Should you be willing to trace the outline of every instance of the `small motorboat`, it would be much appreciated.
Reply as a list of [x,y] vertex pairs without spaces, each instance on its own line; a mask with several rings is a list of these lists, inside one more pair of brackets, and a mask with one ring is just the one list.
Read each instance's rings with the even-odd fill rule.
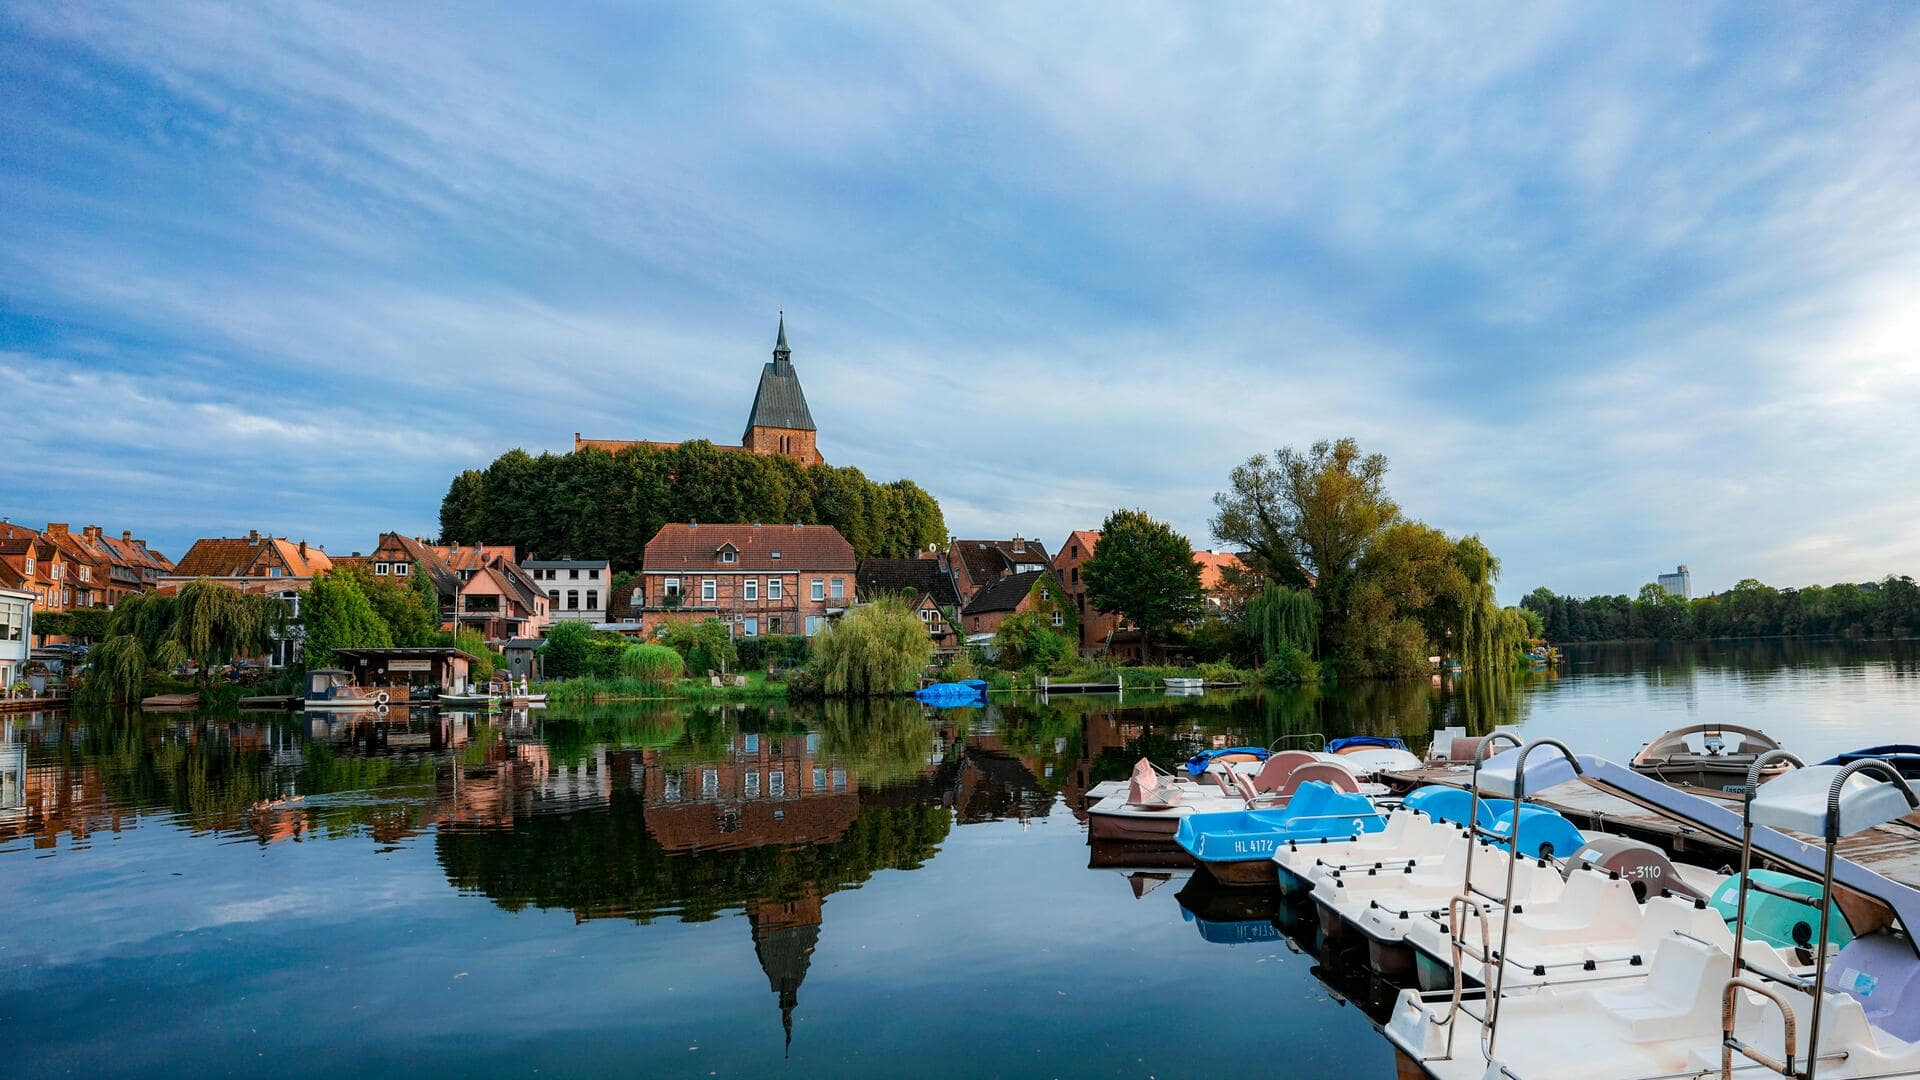
[[977,679],[946,682],[932,684],[915,692],[915,698],[922,703],[938,708],[977,706],[984,704],[987,687],[986,681]]
[[352,673],[341,669],[314,669],[307,672],[307,685],[302,707],[308,710],[374,710],[386,708],[390,699],[389,693],[384,689],[361,687],[354,683]]
[[1904,777],[1910,780],[1920,779],[1920,744],[1883,744],[1839,754],[1821,763],[1829,765],[1848,765],[1861,760],[1872,759],[1884,761],[1891,765]]
[[1420,759],[1411,753],[1403,739],[1392,737],[1360,735],[1340,738],[1328,742],[1321,756],[1338,761],[1363,778],[1371,778],[1383,772],[1416,770],[1422,765]]
[[1237,765],[1256,764],[1264,762],[1272,754],[1266,747],[1238,746],[1203,751],[1189,758],[1184,767],[1191,777],[1198,780],[1212,767],[1232,768]]
[[1271,885],[1276,882],[1275,852],[1290,842],[1323,839],[1345,839],[1385,829],[1385,819],[1367,798],[1327,780],[1310,780],[1300,785],[1283,808],[1192,814],[1181,820],[1174,839],[1222,886]]
[[[1736,725],[1709,723],[1689,726],[1668,731],[1643,747],[1629,762],[1631,769],[1673,786],[1701,788],[1707,791],[1738,795],[1744,792],[1749,768],[1760,755],[1780,749],[1779,743],[1759,730]],[[1785,761],[1772,762],[1761,774],[1761,784],[1782,774],[1788,767]]]
[[1191,677],[1171,677],[1163,679],[1163,686],[1166,690],[1187,692],[1204,691],[1206,683],[1204,679]]

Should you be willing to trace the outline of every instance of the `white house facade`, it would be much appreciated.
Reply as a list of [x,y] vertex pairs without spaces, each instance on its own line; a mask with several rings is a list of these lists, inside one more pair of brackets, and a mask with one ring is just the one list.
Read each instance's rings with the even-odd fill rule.
[[548,597],[551,621],[583,621],[591,624],[606,623],[613,575],[608,560],[529,560],[520,564],[521,568]]
[[16,681],[24,680],[32,636],[32,623],[35,594],[22,590],[0,589],[0,693],[8,692]]

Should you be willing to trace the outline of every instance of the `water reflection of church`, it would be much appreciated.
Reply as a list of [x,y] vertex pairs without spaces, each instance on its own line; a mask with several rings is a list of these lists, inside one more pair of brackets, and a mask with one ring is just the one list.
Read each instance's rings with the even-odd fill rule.
[[[121,829],[153,813],[213,836],[245,836],[264,844],[365,837],[383,845],[430,837],[450,883],[508,906],[570,909],[576,919],[706,918],[741,912],[789,1041],[800,992],[821,939],[827,898],[889,869],[911,869],[932,858],[955,824],[1045,816],[1063,783],[1074,783],[1068,739],[996,726],[991,717],[933,721],[909,702],[897,715],[858,714],[816,730],[738,731],[743,716],[725,714],[697,735],[674,731],[657,747],[593,740],[569,745],[566,725],[519,715],[489,719],[455,714],[393,715],[380,720],[321,716],[229,719],[104,718],[70,726],[66,717],[14,718],[0,741],[0,841],[30,836],[36,847]],[[129,750],[146,759],[131,770],[123,762]]]

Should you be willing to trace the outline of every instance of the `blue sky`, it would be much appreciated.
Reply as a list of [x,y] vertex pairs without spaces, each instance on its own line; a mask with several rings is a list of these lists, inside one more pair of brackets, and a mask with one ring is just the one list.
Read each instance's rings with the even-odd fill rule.
[[1251,452],[1348,434],[1393,458],[1392,489],[1411,515],[1485,538],[1505,563],[1501,591],[1628,592],[1679,561],[1708,589],[1751,576],[1786,585],[1920,571],[1920,438],[1920,7],[1591,5],[801,6],[174,5],[147,3],[0,7],[0,379],[8,389],[0,515],[131,528],[176,555],[195,537],[263,529],[350,552],[388,528],[430,534],[448,478],[511,447],[564,450],[573,436],[736,439],[782,307],[826,456],[882,479],[909,475],[938,496],[956,533],[1060,536],[1127,505],[1171,519],[1205,547],[1211,495]]

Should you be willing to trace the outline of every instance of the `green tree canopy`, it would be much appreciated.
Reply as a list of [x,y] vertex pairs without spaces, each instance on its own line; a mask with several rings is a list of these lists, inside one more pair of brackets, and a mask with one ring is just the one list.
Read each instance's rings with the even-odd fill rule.
[[932,656],[933,644],[916,611],[898,596],[886,595],[860,604],[832,622],[814,639],[812,665],[818,676],[821,690],[829,696],[856,696],[898,694],[913,691]]
[[629,446],[614,454],[590,447],[573,453],[532,455],[517,449],[506,452],[483,470],[466,470],[453,479],[441,504],[441,539],[446,542],[509,544],[542,556],[607,556],[617,571],[640,568],[645,543],[668,521],[728,523],[771,522],[832,525],[846,537],[859,557],[906,557],[947,537],[939,503],[908,479],[876,484],[855,468],[803,465],[784,457],[721,451],[703,440],[674,447]]
[[331,571],[315,576],[302,600],[303,661],[309,669],[335,666],[334,650],[342,648],[377,648],[393,646],[391,631],[360,587],[355,574]]
[[1100,611],[1125,617],[1141,630],[1143,655],[1148,653],[1153,640],[1167,636],[1175,625],[1197,618],[1204,609],[1199,570],[1189,539],[1139,510],[1115,510],[1103,522],[1099,544],[1081,570],[1090,602]]

